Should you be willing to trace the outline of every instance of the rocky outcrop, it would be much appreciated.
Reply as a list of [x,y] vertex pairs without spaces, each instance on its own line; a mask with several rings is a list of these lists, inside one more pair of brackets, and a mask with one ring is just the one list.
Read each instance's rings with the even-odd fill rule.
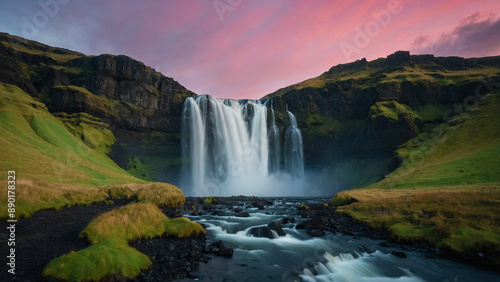
[[[295,114],[299,127],[303,132],[305,162],[308,167],[322,166],[346,159],[352,160],[360,156],[379,154],[389,160],[398,147],[421,132],[426,131],[449,118],[445,113],[472,96],[480,96],[487,92],[486,81],[500,81],[500,56],[487,58],[467,59],[456,57],[435,57],[431,55],[411,55],[406,51],[399,51],[387,57],[368,62],[365,58],[352,63],[334,66],[320,76],[279,90],[266,96],[273,99],[279,125],[283,128],[288,125],[287,116],[283,112],[286,106]],[[389,116],[384,114],[374,115],[374,112],[382,107],[387,108]],[[387,171],[396,165],[388,161]],[[483,71],[486,67],[493,67],[498,70]]]
[[[97,56],[90,56],[64,49],[56,48],[0,32],[0,81],[18,86],[31,95],[41,100],[52,113],[62,112],[70,114],[84,112],[98,118],[109,125],[117,140],[111,151],[111,156],[119,165],[145,179],[165,181],[170,177],[162,171],[170,171],[172,176],[178,174],[180,164],[175,164],[175,168],[167,169],[169,164],[162,165],[158,160],[154,160],[156,167],[159,163],[161,168],[148,167],[151,159],[160,155],[180,159],[180,120],[183,102],[187,97],[196,95],[172,79],[165,76],[140,62],[126,56],[103,55]],[[147,176],[144,171],[153,172]]]
[[[490,90],[484,83],[500,82],[500,56],[484,58],[435,57],[431,55],[412,55],[406,51],[399,51],[384,58],[369,61],[362,59],[351,63],[334,66],[318,77],[280,89],[266,96],[273,99],[277,125],[283,133],[289,123],[285,108],[289,108],[295,115],[303,136],[305,162],[307,167],[322,167],[333,164],[336,178],[359,179],[366,171],[352,171],[341,166],[347,161],[351,167],[366,167],[364,156],[374,156],[381,165],[377,173],[369,177],[372,182],[378,180],[398,164],[390,162],[394,152],[401,145],[418,134],[451,117],[446,108],[452,108],[452,116],[468,97],[479,97]],[[18,86],[44,103],[51,112],[78,113],[85,112],[107,124],[117,140],[111,151],[111,156],[116,163],[138,177],[149,180],[175,182],[180,173],[181,160],[180,131],[182,104],[186,97],[195,95],[173,79],[166,77],[140,62],[126,56],[103,55],[90,56],[64,49],[52,47],[0,32],[0,81]],[[338,183],[345,188],[362,184]],[[374,171],[368,166],[367,171]]]

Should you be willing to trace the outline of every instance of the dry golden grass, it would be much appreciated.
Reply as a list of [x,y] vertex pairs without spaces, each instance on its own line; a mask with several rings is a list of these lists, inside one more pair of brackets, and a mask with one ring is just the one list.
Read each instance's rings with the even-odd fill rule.
[[101,189],[107,192],[111,198],[117,198],[132,199],[141,202],[146,202],[161,206],[180,207],[184,205],[185,201],[185,196],[179,188],[171,184],[158,182],[151,183],[140,184],[136,183],[119,185],[113,185],[102,187]]
[[164,223],[169,220],[161,211],[158,207],[153,204],[147,203],[138,203],[124,206],[102,214],[93,220],[80,234],[81,237],[86,238],[90,243],[95,244],[109,239],[130,241],[142,238],[151,238],[161,236],[164,232]]
[[[366,223],[375,228],[384,228],[390,230],[392,235],[399,240],[412,240],[416,239],[429,241],[439,247],[447,247],[457,251],[485,251],[485,249],[500,251],[500,184],[485,184],[454,187],[425,188],[413,189],[358,189],[340,192],[337,196],[338,211],[346,213],[361,221]],[[349,199],[353,198],[359,201],[343,206],[341,199]]]
[[186,218],[178,218],[170,220],[157,206],[151,203],[137,203],[124,206],[102,214],[93,220],[80,234],[81,237],[86,238],[90,243],[95,244],[110,239],[121,240],[126,242],[143,238],[153,238],[164,234],[179,238],[195,236],[195,237],[204,235],[205,231],[199,224],[192,222]]
[[[86,205],[104,201],[109,197],[116,199],[127,199],[150,203],[161,206],[179,207],[185,204],[185,197],[181,190],[173,185],[165,183],[155,183],[114,185],[95,188],[84,187],[53,183],[48,183],[42,180],[22,179],[16,180],[16,187],[15,191],[16,195],[16,218],[27,218],[37,211],[47,209],[57,209],[79,205]],[[8,198],[7,191],[0,193],[0,218],[8,218]],[[0,185],[7,188],[7,178],[0,179]]]
[[179,217],[181,218],[176,218],[169,221],[165,223],[165,229],[166,235],[178,238],[193,237],[199,237],[205,235],[206,232],[202,226],[196,223],[195,223],[184,217]]
[[[16,211],[15,214],[17,219],[29,217],[36,211],[46,209],[57,209],[77,205],[87,205],[96,202],[104,201],[108,196],[104,191],[94,188],[83,188],[75,186],[61,184],[49,183],[40,180],[20,179],[16,181],[15,198]],[[7,218],[8,215],[7,210],[7,189],[2,193],[0,193],[0,218]],[[0,180],[1,187],[7,187],[7,177]]]

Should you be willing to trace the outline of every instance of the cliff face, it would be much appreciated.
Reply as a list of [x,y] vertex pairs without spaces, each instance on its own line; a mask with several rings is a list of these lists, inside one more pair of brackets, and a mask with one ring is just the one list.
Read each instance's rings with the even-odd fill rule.
[[[345,160],[358,158],[364,160],[366,156],[379,155],[381,162],[386,164],[386,168],[380,170],[380,175],[372,180],[378,180],[398,164],[397,160],[390,161],[394,151],[401,145],[418,134],[427,131],[448,120],[454,115],[459,114],[485,94],[491,90],[491,84],[500,81],[500,57],[469,59],[454,57],[435,57],[431,55],[412,55],[404,51],[399,51],[387,57],[368,62],[364,59],[352,63],[337,65],[318,77],[281,89],[264,97],[273,99],[276,110],[284,109],[286,105],[296,115],[298,124],[303,133],[306,165],[322,167],[332,165],[334,171],[345,165]],[[364,172],[343,171],[344,174],[363,176]],[[279,121],[286,126],[285,114]],[[363,167],[361,162],[354,166]]]
[[0,32],[0,81],[18,86],[32,96],[43,102],[52,113],[64,112],[68,114],[87,113],[108,124],[117,140],[111,151],[112,158],[121,166],[140,177],[153,180],[164,180],[164,173],[168,170],[178,171],[179,162],[174,162],[173,168],[155,158],[156,168],[152,168],[152,158],[167,156],[180,160],[180,119],[183,101],[187,97],[196,95],[172,79],[167,77],[140,62],[125,56],[102,55],[98,56],[89,56],[76,52],[52,47],[6,34]]
[[[454,57],[435,57],[431,55],[412,55],[404,51],[399,51],[387,57],[368,62],[365,58],[352,63],[337,65],[319,76],[279,90],[264,97],[273,99],[277,123],[283,133],[288,121],[284,110],[287,106],[295,115],[304,140],[305,161],[308,168],[317,168],[339,182],[340,187],[364,186],[380,179],[398,165],[398,160],[393,158],[395,149],[420,133],[430,131],[438,125],[461,113],[491,89],[494,83],[500,81],[500,57],[469,59]],[[0,82],[16,85],[33,97],[44,103],[50,111],[60,118],[74,134],[88,141],[88,146],[97,146],[99,140],[107,140],[105,147],[116,140],[109,150],[104,148],[118,165],[138,177],[149,180],[177,182],[182,161],[180,146],[180,121],[183,103],[186,97],[196,95],[172,79],[166,77],[140,62],[125,56],[102,55],[90,56],[64,49],[51,47],[0,32]],[[85,136],[85,126],[94,126],[99,133],[104,128],[111,130],[113,137]]]

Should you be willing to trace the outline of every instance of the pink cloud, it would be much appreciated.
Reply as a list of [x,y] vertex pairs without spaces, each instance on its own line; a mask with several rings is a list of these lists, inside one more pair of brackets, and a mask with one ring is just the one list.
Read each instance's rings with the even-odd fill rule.
[[[347,43],[353,45],[357,30],[362,30],[377,20],[373,15],[387,10],[392,1],[279,1],[249,0],[233,1],[224,0],[210,1],[183,0],[179,1],[150,1],[146,3],[137,1],[73,1],[61,8],[59,12],[33,39],[49,44],[72,49],[89,54],[111,53],[128,55],[172,77],[188,88],[200,94],[207,93],[220,97],[247,98],[259,98],[282,87],[319,75],[334,65],[365,57],[369,60],[385,56],[397,50],[425,51],[434,52],[444,55],[469,54],[484,55],[494,51],[494,40],[471,45],[469,41],[474,35],[494,36],[495,19],[482,16],[485,12],[500,13],[500,4],[496,0],[478,1],[403,1],[398,1],[402,12],[391,15],[390,23],[383,27],[349,58],[342,52],[341,45]],[[7,2],[0,14],[0,26],[10,33],[21,35],[22,17],[30,18],[40,8],[37,1]],[[213,4],[218,1],[231,7],[221,16]],[[479,13],[477,17],[459,22],[474,13]],[[458,41],[463,43],[460,50],[456,46]]]
[[444,32],[437,36],[420,35],[413,41],[413,49],[418,53],[427,53],[439,55],[454,55],[467,57],[500,55],[500,17],[491,16],[486,18],[477,13],[475,13],[459,21],[459,25],[450,32]]

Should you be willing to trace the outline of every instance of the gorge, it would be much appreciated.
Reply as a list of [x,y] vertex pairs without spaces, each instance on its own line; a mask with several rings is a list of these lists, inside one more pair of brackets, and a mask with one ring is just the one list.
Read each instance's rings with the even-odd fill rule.
[[[2,146],[1,171],[15,169],[23,177],[18,181],[20,223],[38,211],[90,204],[108,205],[115,199],[129,208],[139,202],[163,216],[161,208],[171,208],[169,217],[187,216],[175,222],[197,226],[210,242],[222,240],[235,249],[233,259],[217,258],[201,267],[205,274],[233,279],[242,273],[249,273],[249,279],[320,280],[326,277],[345,278],[354,272],[359,281],[414,281],[461,278],[491,280],[498,274],[446,260],[456,257],[460,262],[495,269],[500,265],[499,209],[500,125],[499,106],[500,56],[480,58],[436,57],[432,55],[413,55],[403,50],[369,62],[365,59],[334,66],[317,77],[285,87],[256,100],[225,100],[192,92],[173,79],[127,56],[106,54],[91,56],[0,33],[0,125]],[[281,222],[284,236],[260,237],[250,231],[256,228],[267,229]],[[162,219],[145,227],[163,227],[155,233],[162,239],[171,219]],[[245,195],[242,201],[217,196]],[[353,221],[361,227],[359,232],[350,230]],[[403,249],[411,259],[396,256]],[[227,272],[227,264],[241,272]],[[378,231],[386,237],[369,237]],[[2,217],[7,218],[7,209],[2,206]],[[203,197],[185,199],[185,195]]]

